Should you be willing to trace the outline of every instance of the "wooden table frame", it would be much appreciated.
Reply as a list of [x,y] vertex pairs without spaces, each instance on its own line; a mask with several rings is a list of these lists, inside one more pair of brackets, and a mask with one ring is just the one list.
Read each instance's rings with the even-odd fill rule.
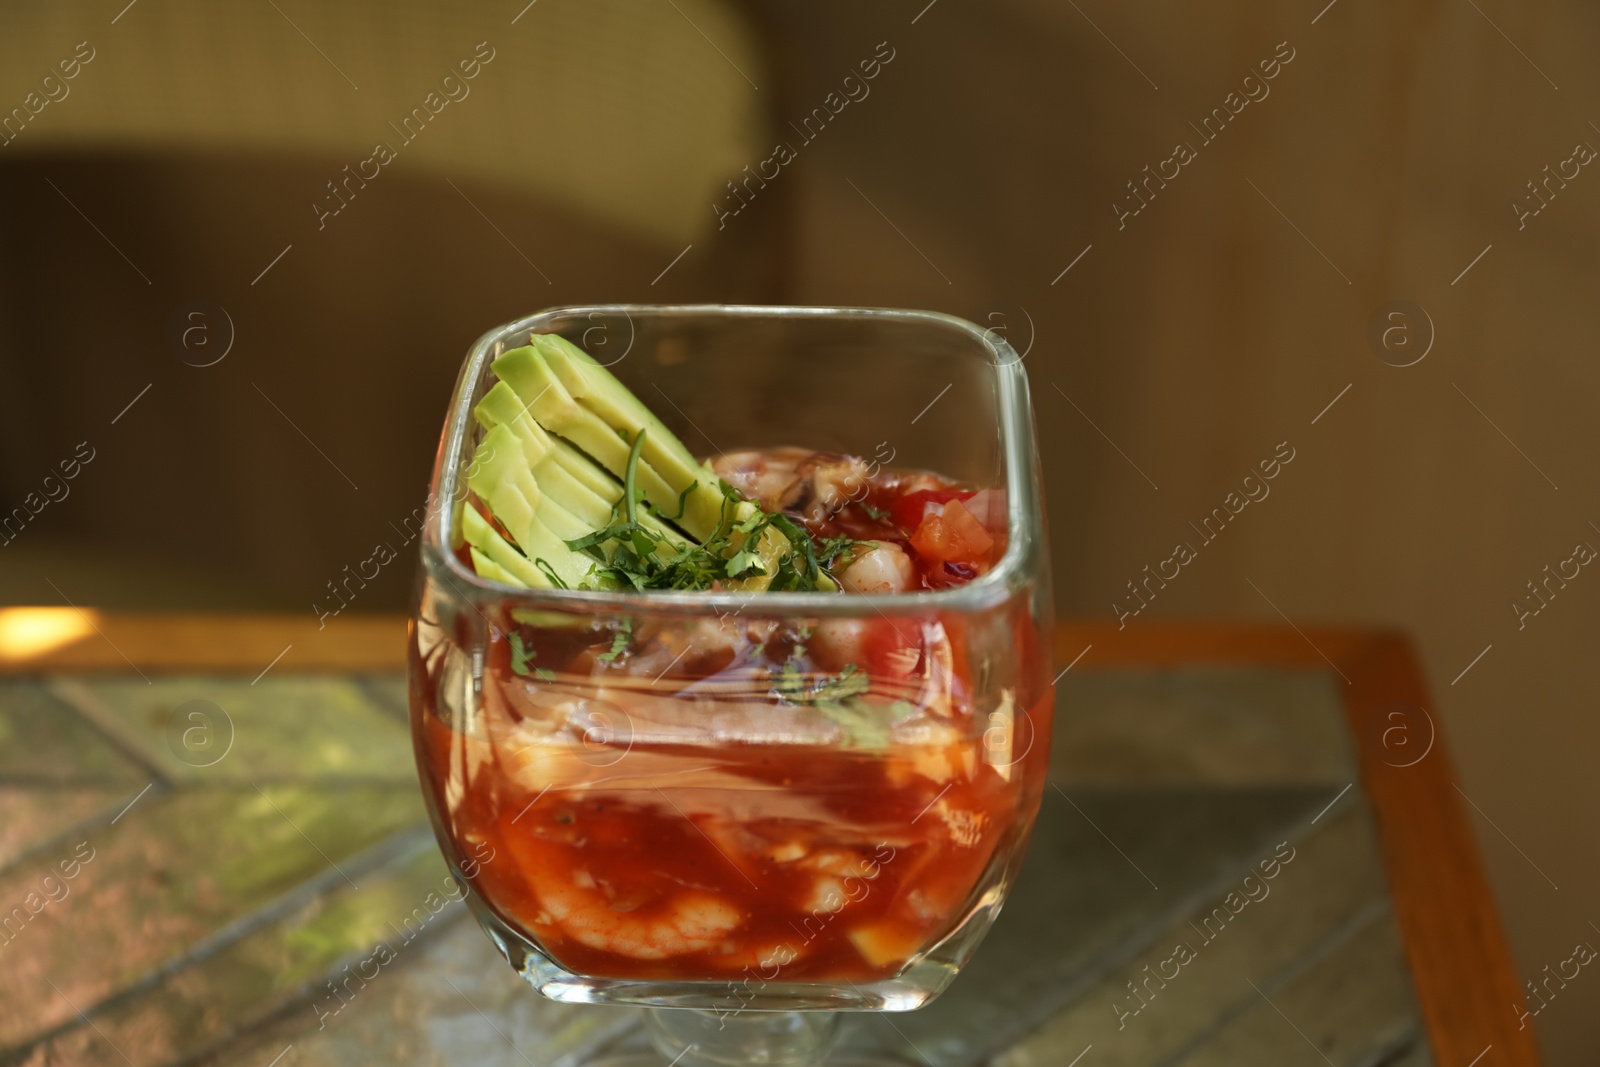
[[[1531,1028],[1518,1030],[1514,1007],[1524,1000],[1471,827],[1456,792],[1450,760],[1411,641],[1397,632],[1334,628],[1298,629],[1251,623],[1142,624],[1119,631],[1114,625],[1064,621],[1056,627],[1057,662],[1065,664],[1092,645],[1082,663],[1100,667],[1169,667],[1203,665],[1251,665],[1336,672],[1374,821],[1395,911],[1434,1060],[1441,1067],[1468,1067],[1491,1046],[1495,1054],[1481,1062],[1499,1067],[1533,1067],[1540,1062]],[[1397,744],[1405,734],[1406,745],[1430,744],[1422,758]]]
[[[1442,1067],[1467,1067],[1492,1047],[1494,1067],[1532,1067],[1539,1062],[1532,1029],[1517,1029],[1515,1007],[1523,998],[1471,828],[1456,794],[1448,755],[1412,644],[1400,634],[1373,630],[1322,628],[1305,630],[1246,623],[1150,623],[1119,630],[1110,623],[1063,621],[1056,628],[1057,663],[1101,668],[1247,665],[1330,671],[1338,678],[1375,823],[1396,914],[1435,1062]],[[404,619],[393,616],[346,616],[319,627],[315,619],[259,615],[118,615],[94,616],[95,632],[56,649],[24,659],[0,659],[0,674],[217,672],[221,673],[397,671],[405,669]]]

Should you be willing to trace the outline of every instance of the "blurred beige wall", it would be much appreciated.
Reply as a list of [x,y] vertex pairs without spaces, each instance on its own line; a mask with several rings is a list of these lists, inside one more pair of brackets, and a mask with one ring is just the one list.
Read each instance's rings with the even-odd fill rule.
[[[744,73],[766,80],[768,62],[756,22],[724,0],[534,4],[220,4],[123,0],[125,5],[27,2],[0,11],[0,517],[44,493],[71,493],[0,536],[0,603],[74,602],[156,609],[249,606],[307,612],[341,570],[392,538],[421,504],[445,404],[467,345],[491,325],[553,305],[633,300],[780,299],[785,243],[781,214],[747,222],[718,242],[705,237],[724,176],[767,146],[767,107]],[[409,552],[362,596],[354,610],[404,610],[412,571]],[[67,486],[44,482],[82,441],[96,458]],[[715,34],[726,63],[701,34]]]
[[705,198],[758,142],[763,104],[740,90],[750,84],[741,67],[681,61],[703,31],[721,40],[731,62],[761,73],[763,60],[749,20],[725,0],[675,0],[680,6],[611,0],[546,5],[532,23],[529,2],[510,7],[483,0],[438,4],[273,4],[169,0],[106,14],[89,4],[28,1],[7,6],[0,50],[8,95],[0,98],[0,119],[25,106],[10,126],[0,124],[0,146],[9,156],[89,149],[330,155],[338,159],[325,180],[338,187],[323,199],[333,217],[402,159],[407,173],[443,174],[546,199],[678,248],[705,229]]
[[[1170,554],[1255,466],[1287,440],[1296,458],[1137,618],[1216,615],[1402,626],[1418,640],[1510,933],[1523,979],[1567,955],[1600,922],[1600,805],[1594,796],[1600,579],[1586,568],[1521,630],[1511,604],[1584,541],[1600,549],[1600,367],[1593,355],[1600,316],[1600,168],[1585,166],[1521,231],[1511,204],[1583,142],[1600,148],[1595,55],[1600,15],[1594,5],[1453,0],[1376,4],[1354,0],[1196,5],[940,1],[910,25],[922,2],[863,17],[840,5],[788,19],[817,97],[867,43],[890,38],[900,54],[873,96],[820,141],[804,172],[802,300],[937,306],[1006,328],[1027,356],[1042,431],[1060,605],[1066,612],[1107,617],[1136,606],[1124,584]],[[1591,1064],[1600,1048],[1600,988],[1575,985],[1536,1019],[1550,1063]],[[1404,369],[1381,362],[1365,336],[1375,311],[1395,298],[1420,304],[1437,332],[1426,358]],[[1192,129],[1283,42],[1295,55],[1209,145]],[[1184,140],[1198,155],[1121,228],[1112,205]]]

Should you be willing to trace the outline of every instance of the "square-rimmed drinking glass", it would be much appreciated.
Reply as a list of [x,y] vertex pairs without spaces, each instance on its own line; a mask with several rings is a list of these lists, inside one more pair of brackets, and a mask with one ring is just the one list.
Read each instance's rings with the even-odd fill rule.
[[[920,311],[807,307],[601,305],[552,309],[492,330],[471,347],[450,405],[432,479],[411,645],[411,713],[422,786],[440,845],[477,919],[519,975],[554,1000],[692,1009],[657,1013],[651,1024],[661,1051],[694,1047],[697,1062],[815,1063],[827,1041],[826,1017],[768,1013],[920,1008],[949,984],[989,928],[1020,863],[1045,780],[1050,733],[1049,584],[1030,399],[1020,358],[998,336],[952,316]],[[492,361],[539,333],[559,333],[606,365],[699,456],[787,445],[859,455],[891,469],[927,470],[998,493],[991,523],[999,548],[993,567],[964,585],[899,594],[584,591],[516,588],[477,576],[460,551],[467,470],[481,435],[472,408],[494,382]],[[845,709],[809,705],[747,670],[742,650],[773,636],[800,642],[842,633],[889,641],[888,668],[866,670],[868,694]],[[607,849],[631,848],[643,880],[673,819],[685,850],[704,840],[725,863],[667,902],[630,895],[625,872],[598,879],[590,869]],[[620,633],[624,657],[595,655]],[[754,770],[757,760],[791,768],[787,775]]]

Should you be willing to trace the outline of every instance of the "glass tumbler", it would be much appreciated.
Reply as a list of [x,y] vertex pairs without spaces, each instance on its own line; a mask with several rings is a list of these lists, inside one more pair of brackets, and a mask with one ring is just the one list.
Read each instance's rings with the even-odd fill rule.
[[[475,917],[514,969],[544,996],[565,1002],[645,1005],[654,1052],[602,1061],[642,1065],[824,1064],[842,1011],[919,1009],[949,985],[993,923],[1021,860],[1046,780],[1052,699],[1049,663],[1051,607],[1029,390],[1019,357],[995,334],[944,314],[883,309],[613,305],[552,309],[490,331],[470,349],[448,412],[433,476],[410,639],[410,707],[420,779],[438,841]],[[559,333],[604,363],[699,456],[787,445],[855,454],[896,470],[928,470],[995,493],[996,565],[964,585],[899,594],[584,591],[516,588],[478,577],[464,560],[460,520],[479,429],[472,408],[494,381],[491,362],[535,333]],[[859,660],[834,673],[812,669],[807,646],[855,649]],[[773,648],[801,666],[774,670]]]

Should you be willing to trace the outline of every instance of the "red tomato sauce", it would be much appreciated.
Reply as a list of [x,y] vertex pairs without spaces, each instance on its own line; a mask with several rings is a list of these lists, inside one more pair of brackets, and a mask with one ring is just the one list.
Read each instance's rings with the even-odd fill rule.
[[[535,788],[516,771],[496,774],[492,788],[449,789],[451,731],[437,720],[429,724],[434,795],[447,803],[455,843],[467,854],[484,841],[498,860],[480,866],[476,888],[508,922],[530,934],[557,962],[577,973],[610,978],[712,980],[759,972],[781,981],[868,981],[892,975],[964,917],[986,869],[1016,832],[1020,787],[981,762],[972,778],[960,773],[942,785],[922,772],[980,758],[981,742],[886,756],[782,745],[635,746],[627,758],[632,780],[577,788]],[[467,759],[513,760],[507,746],[466,742]]]
[[[614,630],[534,627],[505,616],[491,627],[481,695],[454,723],[435,711],[441,658],[419,647],[416,728],[425,788],[456,858],[491,856],[471,873],[479,897],[565,969],[594,977],[643,980],[873,981],[893,976],[965,920],[1018,846],[1037,808],[1048,756],[1049,691],[1019,691],[985,722],[974,721],[962,618],[942,615],[924,620],[855,619],[850,668],[863,672],[868,706],[884,721],[846,738],[824,713],[782,695],[780,666],[806,679],[839,672],[823,636],[752,618],[719,643],[695,632],[668,663],[682,636],[662,622],[644,620],[608,662]],[[959,584],[990,568],[1004,548],[1000,496],[951,514],[980,495],[931,476],[883,474],[826,515],[793,513],[818,539],[840,535],[899,544],[914,559],[924,589]],[[760,593],[748,609],[759,617]]]

